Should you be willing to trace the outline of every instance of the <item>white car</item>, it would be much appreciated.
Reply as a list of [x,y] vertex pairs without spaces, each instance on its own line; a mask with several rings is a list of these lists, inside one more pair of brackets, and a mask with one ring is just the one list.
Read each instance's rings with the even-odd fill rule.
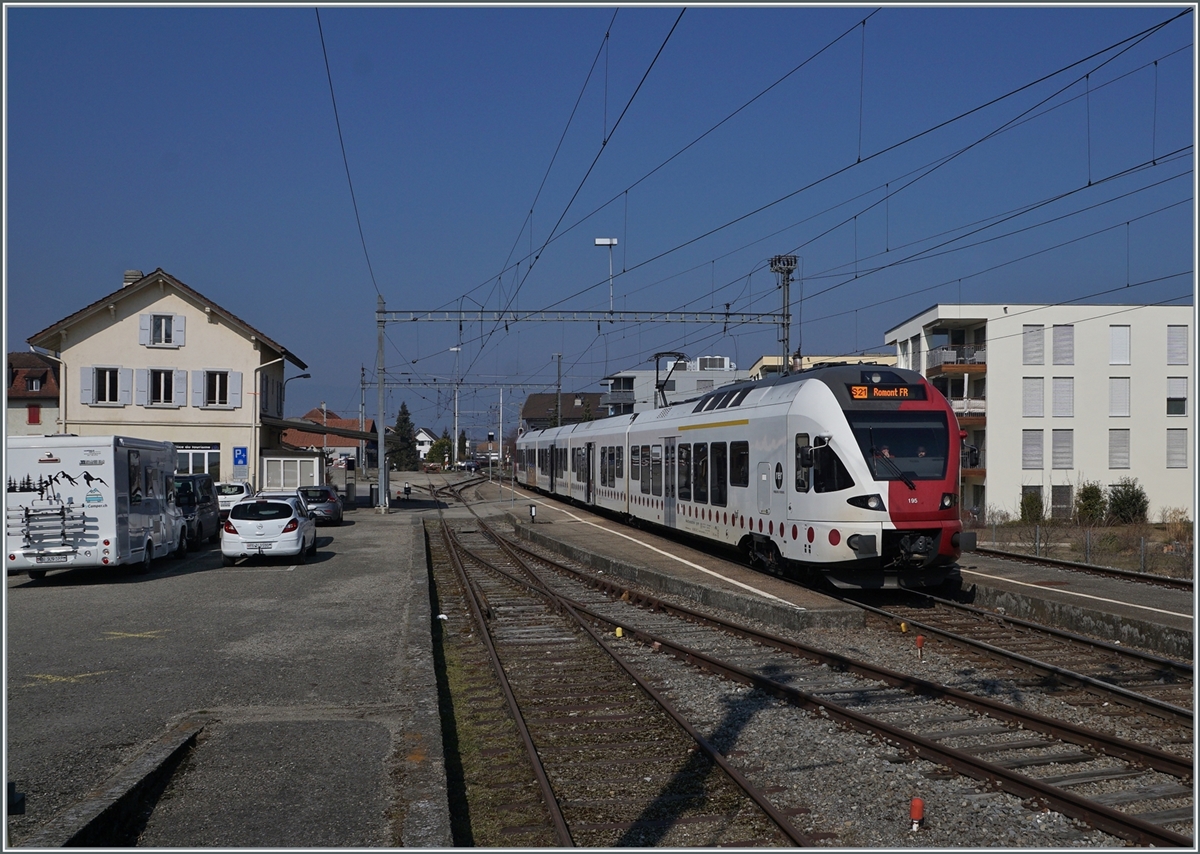
[[257,555],[268,556],[295,557],[297,563],[304,563],[307,557],[316,553],[316,522],[300,497],[294,494],[265,495],[260,494],[233,505],[222,529],[221,543],[222,561],[225,566],[231,566],[238,558]]
[[245,498],[253,495],[254,491],[250,483],[244,482],[221,482],[216,484],[220,518],[222,522],[227,518],[232,506]]

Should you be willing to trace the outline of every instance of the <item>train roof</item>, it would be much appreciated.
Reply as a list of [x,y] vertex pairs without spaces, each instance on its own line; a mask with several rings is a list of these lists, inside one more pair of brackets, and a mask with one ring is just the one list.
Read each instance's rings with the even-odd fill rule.
[[837,389],[852,383],[871,382],[892,385],[921,383],[921,375],[916,371],[875,363],[839,363],[821,363],[805,370],[758,380],[750,380],[728,384],[679,404],[692,403],[745,388],[766,388],[804,382],[815,379]]

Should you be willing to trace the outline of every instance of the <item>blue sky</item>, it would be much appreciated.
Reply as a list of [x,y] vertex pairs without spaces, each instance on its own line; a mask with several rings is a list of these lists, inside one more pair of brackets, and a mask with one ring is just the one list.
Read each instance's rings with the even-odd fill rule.
[[[1126,7],[625,7],[493,8],[319,7],[282,8],[5,7],[5,303],[7,349],[26,349],[25,338],[119,287],[124,270],[162,268],[275,338],[309,364],[313,378],[289,384],[289,417],[321,403],[349,418],[358,414],[360,366],[375,378],[377,295],[389,310],[607,310],[609,302],[608,252],[593,239],[615,236],[613,292],[616,309],[779,312],[780,292],[767,260],[785,252],[801,256],[803,279],[792,281],[792,346],[810,355],[881,351],[885,330],[936,302],[1191,302],[1194,291],[1196,15],[1186,5]],[[728,355],[744,368],[779,349],[775,327],[523,322],[499,327],[432,322],[388,324],[385,361],[391,379],[504,385],[506,433],[526,392],[553,390],[561,352],[564,391],[602,391],[597,381],[611,371],[651,367],[655,351]],[[419,426],[453,426],[453,397],[445,390],[415,386],[388,392],[387,419],[405,401]],[[460,426],[476,439],[498,422],[499,391],[471,386],[460,395]]]

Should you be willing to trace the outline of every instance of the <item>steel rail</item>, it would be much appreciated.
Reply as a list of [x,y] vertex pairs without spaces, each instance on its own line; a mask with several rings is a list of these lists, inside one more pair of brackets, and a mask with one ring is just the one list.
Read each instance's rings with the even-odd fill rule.
[[443,519],[442,524],[442,534],[450,559],[463,586],[467,602],[478,627],[481,640],[487,650],[492,666],[516,727],[530,759],[537,782],[560,844],[567,848],[575,845],[557,799],[525,722],[518,703],[506,676],[497,651],[487,630],[487,622],[475,597],[475,587],[471,584],[457,552],[457,546]]
[[788,653],[900,688],[964,706],[1074,744],[1086,746],[1124,761],[1136,762],[1179,778],[1192,776],[1194,769],[1192,760],[1171,753],[1019,708],[988,698],[898,672],[882,666],[862,661],[749,627],[728,622],[685,606],[672,604],[646,594],[632,593],[626,584],[589,576],[500,538],[510,547],[568,574],[583,583],[617,597],[628,594],[631,603],[727,631]]
[[1187,726],[1194,726],[1194,714],[1192,710],[1161,701],[1109,682],[1036,659],[920,621],[910,617],[897,614],[851,599],[845,599],[849,602],[870,612],[894,621],[903,621],[912,626],[956,644],[962,645],[1008,661],[1012,661],[1043,674],[1051,676],[1078,687],[1095,690],[1120,698],[1132,706]]
[[1177,589],[1194,590],[1194,580],[1099,565],[1053,558],[1036,555],[1031,555],[984,547],[977,547],[976,552],[1042,565],[1054,566],[1086,572],[1092,574],[1158,584]]

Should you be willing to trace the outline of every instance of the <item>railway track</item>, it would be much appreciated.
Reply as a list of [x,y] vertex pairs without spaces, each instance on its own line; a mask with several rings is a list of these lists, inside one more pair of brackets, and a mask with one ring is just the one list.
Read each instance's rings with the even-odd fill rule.
[[925,594],[909,593],[912,604],[889,604],[885,609],[848,597],[844,599],[876,615],[930,638],[942,640],[1030,672],[1043,691],[1051,684],[1089,694],[1097,700],[1059,698],[1074,704],[1114,703],[1127,708],[1135,708],[1192,729],[1194,721],[1194,665],[1058,629]]
[[1031,555],[984,547],[976,547],[978,553],[1035,565],[1048,566],[1077,571],[1095,575],[1163,586],[1176,589],[1194,590],[1194,579],[1168,576],[1161,574],[1128,570],[1100,565]]
[[429,537],[434,563],[452,563],[467,606],[471,610],[512,723],[525,749],[519,761],[511,747],[506,753],[506,765],[527,764],[538,786],[507,785],[512,795],[503,812],[516,818],[499,831],[508,844],[533,845],[551,835],[558,846],[810,845],[780,812],[636,673],[624,668],[597,633],[573,617],[571,605],[544,594],[499,550],[477,541],[466,547],[461,540],[478,540],[473,529],[454,534],[443,522],[440,537]]
[[[501,546],[497,537],[489,548],[503,548],[541,580],[527,583],[548,589],[559,604],[623,640],[611,643],[636,658],[668,652],[685,663],[752,687],[757,691],[882,740],[907,755],[927,759],[993,787],[1043,805],[1136,844],[1191,846],[1192,760],[1152,747],[1136,744],[902,674],[826,652],[686,609],[599,579],[592,574],[511,544]],[[771,796],[788,810],[804,811],[803,793],[789,789]],[[768,760],[753,776],[768,788],[779,773]],[[482,523],[475,522],[473,537],[484,537]]]

